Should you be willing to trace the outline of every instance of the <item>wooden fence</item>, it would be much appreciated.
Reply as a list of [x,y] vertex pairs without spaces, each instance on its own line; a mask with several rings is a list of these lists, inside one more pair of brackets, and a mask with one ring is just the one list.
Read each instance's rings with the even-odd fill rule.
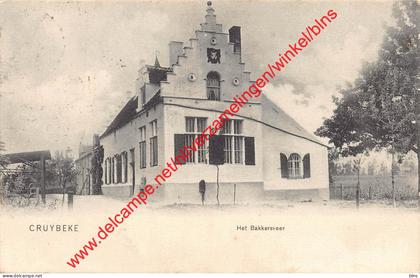
[[[392,189],[391,178],[386,176],[360,176],[360,198],[365,200],[372,199],[388,199],[392,198]],[[354,200],[356,197],[356,193],[357,177],[353,176],[334,176],[332,185],[330,183],[330,199]],[[417,176],[395,176],[395,194],[397,200],[412,200],[417,199],[418,190],[417,181]]]
[[[338,186],[331,186],[330,189],[330,199],[349,200],[355,200],[356,198],[356,192],[357,186],[347,186],[349,185],[344,186],[341,184]],[[378,194],[375,194],[375,193],[372,186],[370,186],[366,188],[360,188],[360,198],[363,199],[369,200],[378,198]]]

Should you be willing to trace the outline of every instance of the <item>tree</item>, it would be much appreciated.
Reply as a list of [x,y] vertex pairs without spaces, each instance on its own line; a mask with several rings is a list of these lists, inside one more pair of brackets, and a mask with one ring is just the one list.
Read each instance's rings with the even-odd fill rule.
[[326,119],[321,127],[316,132],[317,135],[324,137],[328,137],[330,143],[333,143],[336,149],[342,157],[353,156],[365,152],[365,150],[373,147],[374,143],[370,135],[364,132],[365,123],[361,111],[360,97],[356,88],[349,84],[348,83],[347,88],[339,90],[341,97],[333,97],[333,101],[336,106],[333,115],[330,119]]
[[330,184],[333,184],[334,181],[333,176],[337,175],[338,173],[337,165],[337,161],[339,157],[339,155],[338,151],[334,148],[330,148],[328,151],[329,170],[329,180]]
[[75,165],[72,159],[67,156],[68,155],[64,156],[62,152],[57,151],[53,159],[47,163],[47,167],[46,176],[47,181],[54,183],[55,187],[61,188],[63,197],[62,200],[62,204],[64,204],[64,200],[66,191],[70,186],[70,191],[74,191],[77,172],[75,168]]
[[[46,176],[45,174],[46,183],[49,184],[50,188],[61,189],[63,196],[63,204],[64,202],[64,195],[67,189],[75,184],[76,172],[74,164],[71,158],[65,157],[61,153],[57,151],[52,159],[46,162]],[[31,186],[39,187],[40,180],[40,162],[36,161],[30,163],[18,164],[14,170],[10,173],[5,175],[4,182],[7,186],[8,190],[24,196],[29,196]],[[0,167],[6,168],[8,161],[0,156]]]
[[329,142],[334,144],[339,155],[344,157],[351,156],[356,157],[351,161],[343,165],[347,175],[354,171],[357,173],[356,202],[356,207],[359,208],[360,186],[361,154],[365,153],[375,145],[372,137],[363,130],[363,116],[360,112],[361,108],[359,100],[359,96],[355,87],[348,85],[346,89],[339,90],[342,96],[341,98],[334,97],[333,100],[337,107],[334,111],[332,118],[325,120],[324,124],[316,132],[317,135],[330,138]]
[[354,170],[357,174],[357,178],[356,195],[356,207],[359,208],[360,198],[360,190],[361,192],[360,185],[360,173],[362,161],[362,157],[359,153],[353,160],[353,164]]
[[397,25],[388,27],[376,62],[364,65],[363,69],[358,79],[355,80],[354,85],[348,85],[346,89],[340,91],[343,97],[333,100],[337,106],[333,116],[325,121],[322,127],[317,130],[318,135],[330,138],[330,143],[334,144],[340,151],[341,156],[354,155],[374,149],[386,148],[392,155],[391,175],[393,188],[393,204],[395,197],[394,172],[396,154],[404,155],[411,150],[417,153],[418,161],[420,163],[420,155],[418,150],[420,127],[420,101],[416,83],[419,79],[418,72],[418,26],[416,20],[417,4],[416,0],[406,0],[394,3],[393,14]]
[[92,167],[91,171],[92,173],[92,177],[93,195],[102,195],[102,186],[103,182],[102,180],[103,170],[102,165],[104,157],[104,149],[102,145],[99,145],[99,141],[94,147],[93,151],[93,155],[91,159],[91,163]]

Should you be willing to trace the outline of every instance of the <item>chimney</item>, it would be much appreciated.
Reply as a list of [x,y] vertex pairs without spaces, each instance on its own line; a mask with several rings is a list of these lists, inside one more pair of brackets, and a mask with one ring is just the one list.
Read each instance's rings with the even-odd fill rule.
[[229,29],[229,41],[230,43],[234,43],[234,53],[241,54],[241,36],[240,27],[238,26],[234,26]]
[[93,137],[93,147],[98,146],[100,143],[99,135],[98,134],[94,134]]
[[169,44],[169,65],[171,66],[177,63],[178,57],[179,56],[183,54],[183,42],[171,41]]

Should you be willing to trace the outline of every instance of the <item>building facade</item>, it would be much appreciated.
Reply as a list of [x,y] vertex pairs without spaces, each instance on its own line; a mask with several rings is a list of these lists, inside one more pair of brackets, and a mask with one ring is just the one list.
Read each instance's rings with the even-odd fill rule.
[[78,157],[75,161],[76,177],[76,194],[85,195],[91,195],[93,191],[92,190],[92,167],[93,145],[84,145],[80,143],[79,146]]
[[[175,155],[176,146],[189,144],[216,118],[233,102],[233,98],[248,88],[253,82],[241,58],[241,34],[238,25],[230,28],[228,33],[223,32],[222,25],[217,23],[213,7],[209,1],[204,21],[188,43],[169,42],[169,67],[162,67],[157,59],[154,65],[143,67],[137,81],[136,96],[129,100],[100,137],[100,143],[104,149],[103,178],[102,193],[121,198],[128,198],[147,184],[157,184],[153,179],[161,172],[168,158]],[[209,164],[209,148],[207,143],[192,154],[186,163],[155,194],[154,198],[166,203],[201,203],[201,195],[199,191],[199,181],[204,180],[206,184],[205,202],[212,203],[216,201],[216,184],[219,180],[219,199],[221,203],[243,202],[248,203],[271,199],[328,199],[328,158],[327,147],[305,130],[276,105],[262,94],[259,98],[251,99],[241,111],[226,122],[218,134],[223,136],[224,164],[219,166]]]

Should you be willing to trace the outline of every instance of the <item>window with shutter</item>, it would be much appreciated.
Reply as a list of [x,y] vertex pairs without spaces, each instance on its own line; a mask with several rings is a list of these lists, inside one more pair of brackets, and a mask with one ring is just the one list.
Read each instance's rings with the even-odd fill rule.
[[280,161],[281,173],[281,177],[284,178],[288,178],[288,160],[286,155],[282,153],[280,155]]
[[255,165],[255,148],[254,137],[246,137],[244,138],[245,146],[245,165]]
[[310,155],[309,153],[305,155],[303,159],[303,169],[304,175],[303,173],[303,178],[309,178],[311,177],[310,160]]

